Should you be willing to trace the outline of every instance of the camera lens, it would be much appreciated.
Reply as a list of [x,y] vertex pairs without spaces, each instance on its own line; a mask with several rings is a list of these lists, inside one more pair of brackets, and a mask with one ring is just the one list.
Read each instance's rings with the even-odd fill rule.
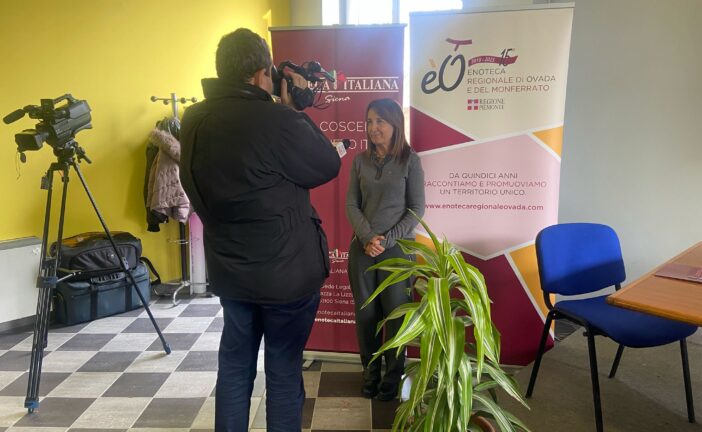
[[22,152],[29,151],[34,151],[39,150],[42,146],[44,141],[48,138],[48,134],[44,132],[39,132],[33,129],[28,129],[16,134],[15,137],[15,141],[18,147],[18,151]]

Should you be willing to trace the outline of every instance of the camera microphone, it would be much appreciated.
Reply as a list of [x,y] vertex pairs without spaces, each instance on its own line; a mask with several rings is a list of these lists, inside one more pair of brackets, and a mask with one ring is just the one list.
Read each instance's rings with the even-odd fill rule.
[[24,109],[17,109],[4,117],[2,121],[6,124],[10,124],[24,117],[25,113]]

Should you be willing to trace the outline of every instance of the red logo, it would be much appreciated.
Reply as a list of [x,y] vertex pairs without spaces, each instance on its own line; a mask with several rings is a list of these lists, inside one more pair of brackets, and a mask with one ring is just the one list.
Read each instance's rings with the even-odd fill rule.
[[509,53],[514,49],[510,48],[502,51],[500,56],[486,55],[479,56],[469,59],[468,63],[468,67],[481,63],[491,63],[503,66],[506,66],[515,63],[518,57],[519,56],[510,56]]
[[472,43],[472,39],[466,40],[459,40],[450,38],[446,38],[446,42],[451,43],[449,44],[454,44],[454,52],[457,51],[460,46],[465,45],[471,45]]
[[479,99],[468,99],[467,102],[467,110],[471,111],[478,110],[479,110],[479,104],[480,106]]
[[[449,54],[443,61],[437,70],[431,70],[426,73],[421,80],[421,91],[426,94],[431,94],[439,90],[450,92],[457,88],[463,80],[467,68],[482,63],[493,64],[504,67],[515,63],[518,59],[518,55],[509,55],[515,50],[512,48],[506,48],[501,51],[500,56],[492,55],[481,55],[468,59],[461,53],[455,54]],[[455,53],[462,46],[472,45],[472,39],[462,39],[445,38],[446,42],[453,45],[453,52]],[[436,64],[431,58],[429,62],[432,68],[436,68]],[[455,80],[450,79],[452,75],[455,76]],[[449,74],[445,71],[449,69]]]

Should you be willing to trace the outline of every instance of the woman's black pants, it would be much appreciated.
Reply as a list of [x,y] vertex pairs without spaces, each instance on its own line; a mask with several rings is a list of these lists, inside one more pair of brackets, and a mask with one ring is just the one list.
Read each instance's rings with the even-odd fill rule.
[[[382,331],[376,335],[377,325],[397,307],[408,302],[410,281],[406,280],[388,287],[365,308],[360,308],[379,285],[390,273],[377,270],[365,272],[367,268],[383,260],[390,258],[414,258],[403,253],[399,245],[387,249],[377,257],[371,257],[365,254],[360,241],[354,238],[350,245],[349,256],[348,273],[355,304],[356,328],[361,359],[364,369],[364,380],[379,382],[381,377],[381,368],[380,359],[369,364],[374,353],[378,351],[384,341],[388,340],[396,334],[402,322],[402,318],[389,321],[385,327],[385,338]],[[394,348],[384,354],[386,371],[382,381],[391,384],[398,384],[404,372],[404,351],[396,357]]]

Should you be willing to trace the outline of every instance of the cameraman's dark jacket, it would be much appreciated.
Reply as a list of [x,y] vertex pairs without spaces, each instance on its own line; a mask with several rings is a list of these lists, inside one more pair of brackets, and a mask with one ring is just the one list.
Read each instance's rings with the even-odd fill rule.
[[300,299],[318,291],[330,271],[326,237],[320,225],[321,221],[311,204],[309,190],[335,178],[340,168],[340,159],[330,142],[307,115],[273,101],[267,92],[253,85],[236,86],[218,79],[204,79],[202,83],[206,100],[187,109],[183,117],[180,136],[182,145],[180,177],[184,188],[195,210],[203,221],[206,260],[209,280],[213,293],[225,298],[262,303],[286,303]]

